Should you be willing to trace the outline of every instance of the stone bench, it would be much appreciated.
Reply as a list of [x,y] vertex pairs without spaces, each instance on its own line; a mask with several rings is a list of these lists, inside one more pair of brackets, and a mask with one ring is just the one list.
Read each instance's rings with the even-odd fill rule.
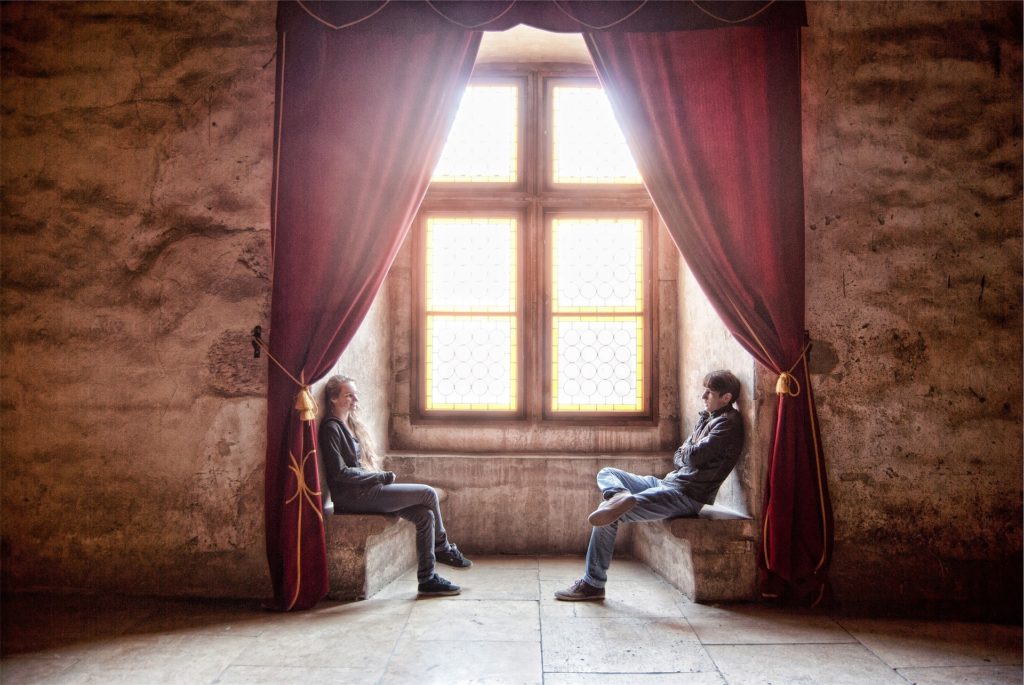
[[705,505],[696,517],[678,518],[633,525],[632,554],[668,581],[693,601],[704,603],[718,601],[742,601],[754,598],[756,589],[756,522],[750,517],[722,506]]
[[[324,511],[328,569],[330,587],[328,597],[334,600],[355,600],[368,598],[417,565],[415,527],[395,514],[364,514],[333,511],[333,503],[327,501]],[[447,496],[441,489],[435,488],[441,501]]]

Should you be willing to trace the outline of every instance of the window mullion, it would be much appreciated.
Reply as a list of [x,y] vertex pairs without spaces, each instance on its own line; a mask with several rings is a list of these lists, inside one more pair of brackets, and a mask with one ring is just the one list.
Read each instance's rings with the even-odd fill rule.
[[543,323],[543,294],[541,286],[543,280],[541,250],[538,244],[541,233],[539,227],[541,208],[537,201],[530,201],[526,211],[526,219],[523,234],[523,263],[522,267],[523,297],[524,365],[529,370],[525,379],[524,396],[528,418],[535,420],[540,416],[542,401],[538,379],[543,367],[542,353],[543,349],[542,327]]
[[[554,83],[569,83],[564,74],[548,77],[534,70],[522,73],[514,80],[520,85],[518,125],[520,140],[517,182],[502,185],[498,183],[440,182],[430,187],[421,211],[424,235],[428,216],[470,216],[481,221],[514,214],[518,219],[515,254],[515,331],[512,343],[516,348],[515,380],[519,411],[491,410],[489,406],[449,403],[440,412],[428,408],[424,394],[420,394],[418,417],[454,418],[462,416],[517,418],[531,421],[568,418],[647,418],[652,414],[651,396],[655,381],[651,346],[654,299],[652,278],[655,270],[649,245],[652,207],[643,185],[552,184],[549,134],[552,129],[550,100]],[[643,215],[639,281],[641,309],[635,312],[620,300],[617,308],[553,312],[550,217],[569,214],[581,217],[599,216],[619,221]],[[552,410],[552,369],[556,316],[581,330],[607,337],[607,331],[624,330],[634,343],[632,360],[643,406],[580,403],[575,409]],[[439,325],[455,330],[462,325],[451,320],[471,317],[473,312],[431,310],[421,298],[417,355],[426,360],[444,346],[427,350],[429,332]],[[478,311],[478,326],[486,329],[499,325],[485,320],[498,318],[498,311]],[[475,290],[474,282],[483,286],[487,276],[483,273],[463,280],[465,290]],[[469,262],[489,263],[490,256],[477,248]],[[483,76],[481,84],[510,82],[507,72],[503,78]],[[431,380],[421,364],[417,383],[423,388]],[[613,270],[606,259],[603,274],[594,279],[609,279]],[[447,250],[462,251],[463,242],[448,242]],[[597,81],[592,78],[573,82],[591,88]],[[578,249],[587,249],[587,239],[577,240]],[[427,263],[420,261],[422,278],[426,278]],[[455,339],[468,340],[467,334],[457,333]]]

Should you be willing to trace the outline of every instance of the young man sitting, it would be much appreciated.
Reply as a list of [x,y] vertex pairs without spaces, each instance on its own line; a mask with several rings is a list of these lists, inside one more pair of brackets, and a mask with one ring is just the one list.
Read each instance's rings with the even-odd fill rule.
[[601,469],[597,475],[597,483],[605,500],[588,518],[593,528],[587,552],[585,574],[568,589],[554,592],[556,599],[567,601],[603,600],[608,568],[611,562],[619,522],[651,521],[679,517],[696,516],[704,504],[712,504],[720,486],[735,466],[743,448],[744,430],[742,419],[734,405],[740,394],[740,382],[730,371],[720,370],[705,375],[702,397],[704,408],[692,433],[676,451],[673,460],[676,468],[661,479],[654,476],[643,476],[608,467]]

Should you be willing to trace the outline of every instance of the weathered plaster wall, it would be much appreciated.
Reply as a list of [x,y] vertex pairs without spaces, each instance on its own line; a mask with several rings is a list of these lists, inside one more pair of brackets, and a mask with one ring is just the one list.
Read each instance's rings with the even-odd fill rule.
[[158,593],[255,596],[269,594],[262,525],[266,358],[253,360],[247,336],[253,325],[269,322],[269,210],[274,100],[274,3],[117,3],[5,3],[2,8],[2,389],[2,564],[6,587],[70,587]]
[[[424,482],[443,489],[448,495],[442,506],[446,527],[453,541],[471,557],[476,554],[576,554],[581,556],[585,553],[591,530],[586,518],[600,501],[594,478],[600,467],[611,466],[637,473],[657,473],[666,469],[663,455],[588,455],[499,453],[485,455],[393,453],[386,464],[405,482]],[[616,542],[619,547],[629,549],[633,527],[631,523],[621,527]]]
[[803,83],[807,269],[807,319],[815,346],[812,357],[836,520],[836,544],[832,575],[839,600],[896,606],[907,601],[1003,606],[1019,616],[1021,584],[1021,257],[1021,3],[816,2],[809,5],[809,27],[804,30]]

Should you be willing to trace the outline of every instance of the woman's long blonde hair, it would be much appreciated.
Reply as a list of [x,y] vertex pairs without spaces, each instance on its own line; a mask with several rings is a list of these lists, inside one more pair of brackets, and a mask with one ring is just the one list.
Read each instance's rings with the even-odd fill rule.
[[[376,471],[380,470],[379,459],[374,441],[369,431],[358,415],[359,410],[355,409],[349,413],[347,426],[361,445],[361,460],[363,468]],[[335,399],[340,395],[342,385],[346,383],[355,383],[354,379],[339,374],[330,377],[324,387],[323,392],[323,415],[322,420],[333,414],[331,401]]]

